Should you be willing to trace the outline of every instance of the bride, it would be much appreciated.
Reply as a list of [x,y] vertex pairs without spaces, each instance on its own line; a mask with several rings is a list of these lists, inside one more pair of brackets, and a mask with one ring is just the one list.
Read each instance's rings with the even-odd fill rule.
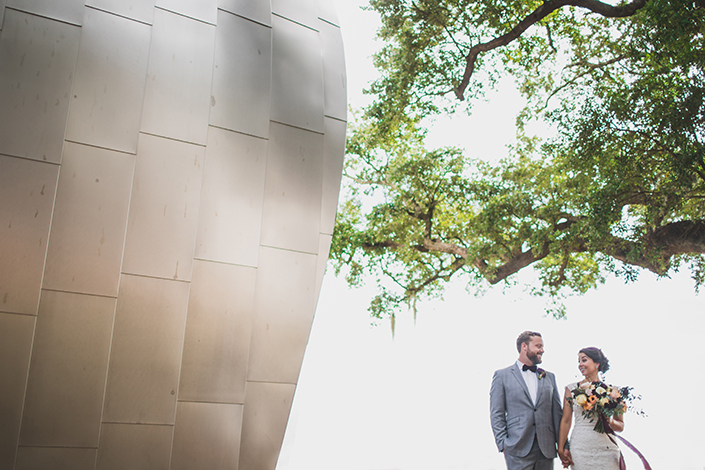
[[[598,372],[606,372],[609,368],[609,362],[600,349],[592,347],[579,350],[578,357],[578,367],[584,378],[581,382],[569,384],[566,388],[562,416],[559,430],[558,453],[564,467],[572,466],[573,470],[619,470],[621,452],[614,439],[608,434],[595,431],[595,421],[586,416],[583,408],[572,396],[571,391],[581,386],[586,389],[593,382],[600,382]],[[621,432],[624,428],[623,414],[617,414],[608,419],[607,423],[614,432]],[[575,424],[568,449],[566,443],[571,426],[571,421],[575,413]]]

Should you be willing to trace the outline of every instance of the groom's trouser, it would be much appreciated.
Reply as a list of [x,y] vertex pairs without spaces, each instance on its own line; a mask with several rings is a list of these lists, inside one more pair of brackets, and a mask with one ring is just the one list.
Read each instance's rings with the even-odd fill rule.
[[549,459],[544,456],[540,449],[537,439],[535,437],[531,450],[528,455],[522,458],[507,454],[506,451],[504,454],[507,467],[507,470],[553,470],[553,465],[554,459]]

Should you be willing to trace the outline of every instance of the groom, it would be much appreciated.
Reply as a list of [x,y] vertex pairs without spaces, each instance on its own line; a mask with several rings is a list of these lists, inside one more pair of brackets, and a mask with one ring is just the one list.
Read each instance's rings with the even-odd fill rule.
[[496,371],[493,378],[490,393],[490,403],[491,423],[498,450],[504,454],[508,470],[553,470],[553,461],[557,454],[556,447],[561,416],[561,400],[553,374],[537,367],[541,362],[544,351],[543,341],[540,333],[525,331],[517,338],[517,348],[519,355],[517,362],[506,368]]

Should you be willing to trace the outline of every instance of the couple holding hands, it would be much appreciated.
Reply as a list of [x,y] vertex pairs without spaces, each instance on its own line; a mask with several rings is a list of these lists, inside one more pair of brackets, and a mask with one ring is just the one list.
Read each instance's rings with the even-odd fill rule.
[[[504,454],[508,470],[553,470],[553,461],[557,455],[565,468],[570,467],[574,470],[619,470],[625,468],[621,452],[616,442],[614,433],[624,430],[623,414],[626,409],[625,399],[629,388],[620,389],[601,382],[598,373],[607,371],[609,367],[608,360],[599,348],[583,348],[578,355],[578,367],[584,378],[581,382],[569,384],[563,393],[558,392],[554,374],[537,367],[541,362],[544,349],[541,333],[526,331],[517,338],[518,361],[509,367],[496,371],[493,378],[490,393],[491,424],[498,450]],[[574,416],[573,432],[569,442],[568,436]]]

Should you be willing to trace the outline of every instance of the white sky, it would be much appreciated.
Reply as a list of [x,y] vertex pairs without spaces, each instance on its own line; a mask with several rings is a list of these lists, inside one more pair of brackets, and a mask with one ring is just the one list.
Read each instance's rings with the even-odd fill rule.
[[[326,274],[277,470],[504,470],[504,460],[495,447],[489,421],[489,388],[493,371],[516,361],[515,337],[526,329],[541,331],[546,345],[543,366],[556,374],[559,388],[577,379],[577,350],[588,345],[601,347],[612,363],[607,382],[634,386],[643,397],[640,404],[649,417],[627,415],[624,436],[643,452],[655,470],[705,470],[705,454],[700,450],[705,442],[705,408],[699,403],[705,384],[701,354],[705,332],[705,297],[694,295],[693,282],[686,272],[661,280],[646,272],[632,285],[611,277],[599,290],[568,300],[568,319],[559,321],[543,316],[544,302],[525,293],[520,284],[531,281],[532,273],[521,273],[519,286],[505,292],[496,287],[479,299],[465,292],[463,282],[452,282],[443,300],[419,304],[416,325],[410,312],[399,316],[394,339],[387,322],[372,328],[366,306],[375,292],[372,284],[360,289],[348,289],[343,279]],[[512,140],[516,95],[507,89],[476,109],[474,118],[438,122],[430,139],[430,146],[454,145],[478,149],[492,159],[504,154],[504,144]],[[370,56],[380,45],[373,40],[378,23],[375,13],[360,10],[363,0],[336,0],[346,50],[349,102],[358,108],[370,101],[360,93],[376,75]],[[643,468],[632,452],[624,448],[628,469]]]

